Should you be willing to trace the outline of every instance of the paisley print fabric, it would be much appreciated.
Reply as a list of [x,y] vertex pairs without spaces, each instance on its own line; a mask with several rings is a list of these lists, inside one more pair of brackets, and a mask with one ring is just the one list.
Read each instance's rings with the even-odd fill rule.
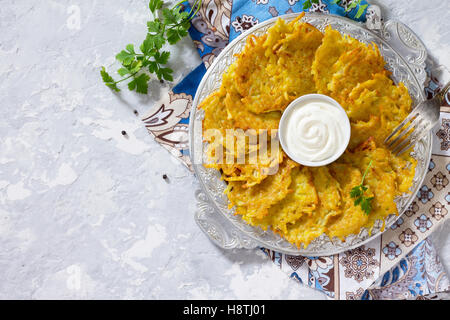
[[[439,124],[433,131],[433,154],[428,173],[416,199],[401,218],[380,237],[366,244],[338,255],[326,257],[306,257],[286,255],[266,249],[261,248],[273,262],[299,284],[308,286],[322,291],[333,299],[438,299],[449,296],[444,293],[450,290],[447,276],[431,243],[427,238],[432,231],[449,217],[450,199],[449,187],[450,171],[450,97],[447,97],[447,104],[441,108],[441,116]],[[156,104],[151,107],[142,119],[151,136],[190,169],[191,165],[188,150],[188,131],[189,115],[196,90],[206,70],[229,42],[256,24],[268,19],[282,14],[302,11],[305,0],[203,0],[198,14],[193,20],[189,32],[203,62],[168,93]],[[320,0],[310,6],[307,11],[335,14],[354,19],[357,10],[345,11],[353,0],[344,0],[337,4],[333,4],[334,0]],[[441,86],[438,79],[433,76],[433,65],[429,62],[427,71],[428,75],[425,92],[429,99],[436,94]],[[378,26],[381,22],[379,7],[369,6],[359,20],[368,22],[372,26]],[[185,2],[187,11],[189,4]]]

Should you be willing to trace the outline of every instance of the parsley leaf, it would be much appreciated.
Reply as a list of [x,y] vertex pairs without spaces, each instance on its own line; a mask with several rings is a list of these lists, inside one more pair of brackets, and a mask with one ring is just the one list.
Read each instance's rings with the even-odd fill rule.
[[161,0],[150,0],[149,5],[149,7],[152,13],[155,14],[156,10],[162,9],[161,8],[163,4],[163,1]]
[[177,24],[178,21],[177,20],[176,13],[171,10],[167,8],[165,8],[162,10],[162,14],[164,18],[164,24],[166,25],[170,25]]
[[368,197],[364,196],[364,192],[368,190],[368,187],[364,185],[364,181],[367,174],[372,163],[372,160],[371,160],[363,175],[362,179],[361,184],[352,188],[350,192],[350,197],[355,199],[354,201],[354,205],[357,206],[359,205],[366,215],[367,215],[371,212],[372,208],[372,201],[375,197]]
[[150,73],[155,73],[158,68],[158,63],[155,61],[149,61],[148,64],[148,69]]
[[170,44],[174,44],[178,42],[183,37],[188,33],[184,30],[180,28],[175,28],[167,31],[167,39],[169,43]]
[[159,19],[155,19],[155,20],[147,22],[147,24],[148,32],[153,33],[159,33],[161,31],[162,25]]
[[363,193],[362,189],[358,186],[353,188],[352,189],[350,192],[350,196],[353,198],[357,198],[361,197]]
[[153,47],[156,48],[158,50],[162,48],[166,41],[163,34],[158,33],[156,34],[148,34],[146,40],[152,49]]
[[159,64],[166,64],[168,61],[170,54],[171,53],[167,51],[163,51],[162,53],[157,52],[154,57],[155,61]]
[[136,54],[134,52],[130,52],[125,50],[123,50],[118,54],[116,55],[116,59],[124,65],[127,66],[131,64],[134,61],[135,57]]
[[170,55],[170,51],[162,51],[163,46],[167,43],[173,45],[187,35],[190,27],[190,22],[199,11],[202,0],[195,0],[189,12],[185,11],[181,12],[184,7],[182,1],[171,8],[163,7],[164,4],[162,0],[150,0],[148,6],[153,16],[152,20],[147,22],[147,34],[138,51],[133,44],[128,44],[125,49],[121,51],[116,55],[116,59],[121,65],[117,71],[118,75],[123,78],[117,81],[112,78],[107,72],[103,66],[100,72],[103,82],[112,90],[118,92],[120,91],[118,84],[129,79],[128,88],[129,90],[144,94],[148,94],[148,83],[151,78],[148,73],[153,74],[160,80],[173,81],[173,69],[163,66],[168,63]]
[[114,91],[119,92],[120,92],[120,90],[117,86],[114,80],[106,71],[104,67],[103,66],[100,72],[104,83],[110,88]]
[[173,77],[172,76],[173,70],[169,68],[160,68],[159,70],[161,77],[168,81],[173,81]]
[[121,67],[123,68],[118,69],[118,71],[117,71],[119,75],[123,77],[124,76],[128,74],[129,74],[129,69],[125,67]]
[[366,214],[367,215],[371,212],[372,208],[372,206],[371,201],[375,198],[373,197],[362,197],[361,199],[360,205],[362,209]]
[[150,76],[144,73],[133,79],[128,85],[129,90],[133,91],[134,90],[139,93],[146,94],[148,93],[148,81],[150,80]]

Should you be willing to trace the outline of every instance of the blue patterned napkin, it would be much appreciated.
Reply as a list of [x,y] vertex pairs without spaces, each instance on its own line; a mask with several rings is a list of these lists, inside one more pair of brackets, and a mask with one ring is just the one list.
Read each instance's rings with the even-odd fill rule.
[[[432,223],[432,219],[438,220],[445,217],[418,212],[424,208],[412,206],[409,217],[416,215],[403,224],[402,219],[382,236],[371,242],[358,248],[331,257],[298,257],[286,255],[266,249],[262,249],[275,264],[300,283],[322,291],[331,298],[340,299],[391,299],[420,297],[424,295],[449,290],[449,281],[431,242],[423,239],[432,231],[425,223]],[[188,150],[188,130],[189,116],[193,98],[200,82],[207,69],[227,44],[235,38],[259,22],[287,13],[306,11],[340,15],[363,22],[374,12],[369,12],[366,1],[359,3],[365,11],[359,19],[354,18],[360,7],[347,10],[354,0],[342,0],[337,4],[332,0],[241,0],[203,0],[201,9],[193,20],[189,32],[202,60],[201,64],[172,89],[172,91],[147,113],[143,120],[150,134],[174,156],[178,158],[190,169],[191,165]],[[445,167],[448,158],[444,156],[435,168],[430,169],[430,174]],[[429,87],[435,86],[434,90],[440,86],[431,80]]]

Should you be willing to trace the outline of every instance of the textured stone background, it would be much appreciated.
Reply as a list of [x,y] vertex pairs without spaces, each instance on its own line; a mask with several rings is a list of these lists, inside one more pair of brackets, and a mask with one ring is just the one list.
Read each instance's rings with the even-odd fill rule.
[[[298,285],[275,267],[260,253],[245,251],[224,251],[216,247],[200,232],[193,220],[195,207],[194,190],[199,186],[191,174],[150,138],[142,124],[133,113],[133,108],[143,113],[167,88],[153,81],[148,98],[126,93],[119,99],[100,82],[99,69],[102,64],[113,68],[114,55],[128,43],[138,43],[144,36],[147,17],[146,0],[109,1],[105,0],[3,0],[0,9],[0,180],[0,298],[82,298],[119,299],[247,298],[274,299],[325,298],[321,293]],[[381,6],[385,15],[405,22],[421,37],[438,63],[450,66],[450,2],[442,0],[406,1],[373,1]],[[175,79],[180,79],[200,62],[189,39],[184,39],[172,53],[171,67],[176,70]],[[450,265],[450,228],[448,224],[434,236],[448,270]],[[161,178],[164,173],[169,176],[169,184]],[[121,135],[121,130],[127,130],[128,138]]]

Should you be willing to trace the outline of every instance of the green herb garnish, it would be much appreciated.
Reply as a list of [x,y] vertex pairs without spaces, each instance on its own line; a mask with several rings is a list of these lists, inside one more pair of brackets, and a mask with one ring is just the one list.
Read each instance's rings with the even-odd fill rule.
[[124,81],[129,80],[128,85],[129,90],[144,94],[148,94],[148,83],[151,78],[149,74],[155,74],[159,80],[173,81],[173,69],[163,66],[168,63],[170,52],[162,50],[163,45],[167,43],[171,45],[176,43],[188,34],[188,30],[190,26],[190,22],[197,13],[201,5],[201,0],[195,0],[189,12],[181,12],[183,0],[171,8],[163,8],[163,0],[150,0],[149,4],[149,8],[153,16],[153,20],[147,22],[147,36],[137,51],[133,44],[128,44],[125,49],[116,55],[116,60],[121,63],[121,67],[117,71],[121,79],[116,81],[111,75],[109,75],[103,66],[100,72],[103,82],[112,90],[117,92],[121,91],[117,84]]
[[364,192],[367,191],[368,187],[364,185],[364,181],[367,174],[372,163],[371,159],[368,166],[363,175],[362,179],[361,184],[352,188],[350,192],[350,196],[355,199],[354,204],[355,206],[360,205],[362,209],[365,213],[367,215],[371,212],[372,208],[372,203],[371,203],[374,198],[375,197],[368,197],[364,196]]

